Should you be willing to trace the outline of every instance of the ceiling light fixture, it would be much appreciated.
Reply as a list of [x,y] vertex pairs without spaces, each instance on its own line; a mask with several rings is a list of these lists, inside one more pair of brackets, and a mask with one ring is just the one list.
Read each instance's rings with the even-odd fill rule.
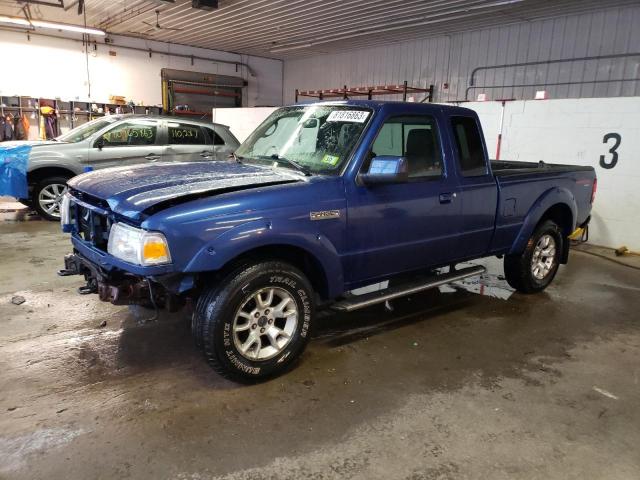
[[44,28],[67,31],[78,33],[105,36],[106,32],[102,30],[94,28],[80,26],[61,23],[38,20],[28,20],[23,18],[0,15],[0,23],[5,23],[30,28]]

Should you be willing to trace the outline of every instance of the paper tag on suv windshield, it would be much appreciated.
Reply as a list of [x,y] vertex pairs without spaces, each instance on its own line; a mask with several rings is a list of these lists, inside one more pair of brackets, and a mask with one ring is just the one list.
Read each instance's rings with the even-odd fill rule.
[[364,123],[369,116],[369,112],[365,111],[351,110],[334,110],[328,115],[326,122],[347,122]]

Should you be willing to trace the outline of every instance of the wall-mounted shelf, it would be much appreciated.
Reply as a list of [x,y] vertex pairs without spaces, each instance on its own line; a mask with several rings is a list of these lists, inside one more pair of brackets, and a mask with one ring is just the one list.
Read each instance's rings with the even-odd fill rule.
[[341,88],[317,90],[295,90],[295,100],[297,104],[299,97],[306,97],[317,98],[320,100],[336,98],[348,99],[352,97],[366,97],[370,100],[375,96],[398,94],[403,94],[403,101],[407,101],[407,94],[412,93],[418,93],[425,94],[426,98],[422,102],[426,101],[433,102],[434,85],[429,85],[429,88],[424,88],[409,86],[405,80],[403,84],[370,86],[348,87],[345,85]]
[[8,114],[18,115],[29,114],[30,124],[29,139],[34,140],[40,138],[40,107],[47,105],[55,109],[58,115],[58,129],[60,134],[96,118],[104,116],[108,110],[109,114],[123,113],[132,113],[150,115],[162,115],[162,107],[152,106],[136,106],[132,108],[128,105],[122,105],[111,103],[104,103],[84,101],[72,101],[24,96],[0,96],[0,115],[4,116]]

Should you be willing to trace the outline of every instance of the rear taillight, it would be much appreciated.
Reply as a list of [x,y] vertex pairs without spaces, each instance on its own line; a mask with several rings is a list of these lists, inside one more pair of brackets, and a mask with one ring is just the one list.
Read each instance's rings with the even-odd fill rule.
[[594,178],[592,190],[591,201],[592,205],[594,203],[597,189],[597,177],[595,180]]

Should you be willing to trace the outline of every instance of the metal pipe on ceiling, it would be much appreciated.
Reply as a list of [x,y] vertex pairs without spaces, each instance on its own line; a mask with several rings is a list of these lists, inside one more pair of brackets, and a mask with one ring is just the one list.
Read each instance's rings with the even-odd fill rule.
[[[134,47],[114,44],[110,43],[102,43],[99,45],[104,45],[111,48],[118,48],[142,52],[150,54],[163,55],[180,58],[184,58],[232,65],[245,67],[252,78],[258,77],[255,72],[246,62],[220,59],[185,54],[164,52],[152,49],[146,49],[138,47]],[[40,33],[36,33],[32,31],[28,31],[29,35],[33,35],[72,41],[79,43],[87,43],[82,40],[73,38],[62,37]],[[0,30],[3,30],[17,32],[24,32],[24,30],[12,28],[0,27]]]

